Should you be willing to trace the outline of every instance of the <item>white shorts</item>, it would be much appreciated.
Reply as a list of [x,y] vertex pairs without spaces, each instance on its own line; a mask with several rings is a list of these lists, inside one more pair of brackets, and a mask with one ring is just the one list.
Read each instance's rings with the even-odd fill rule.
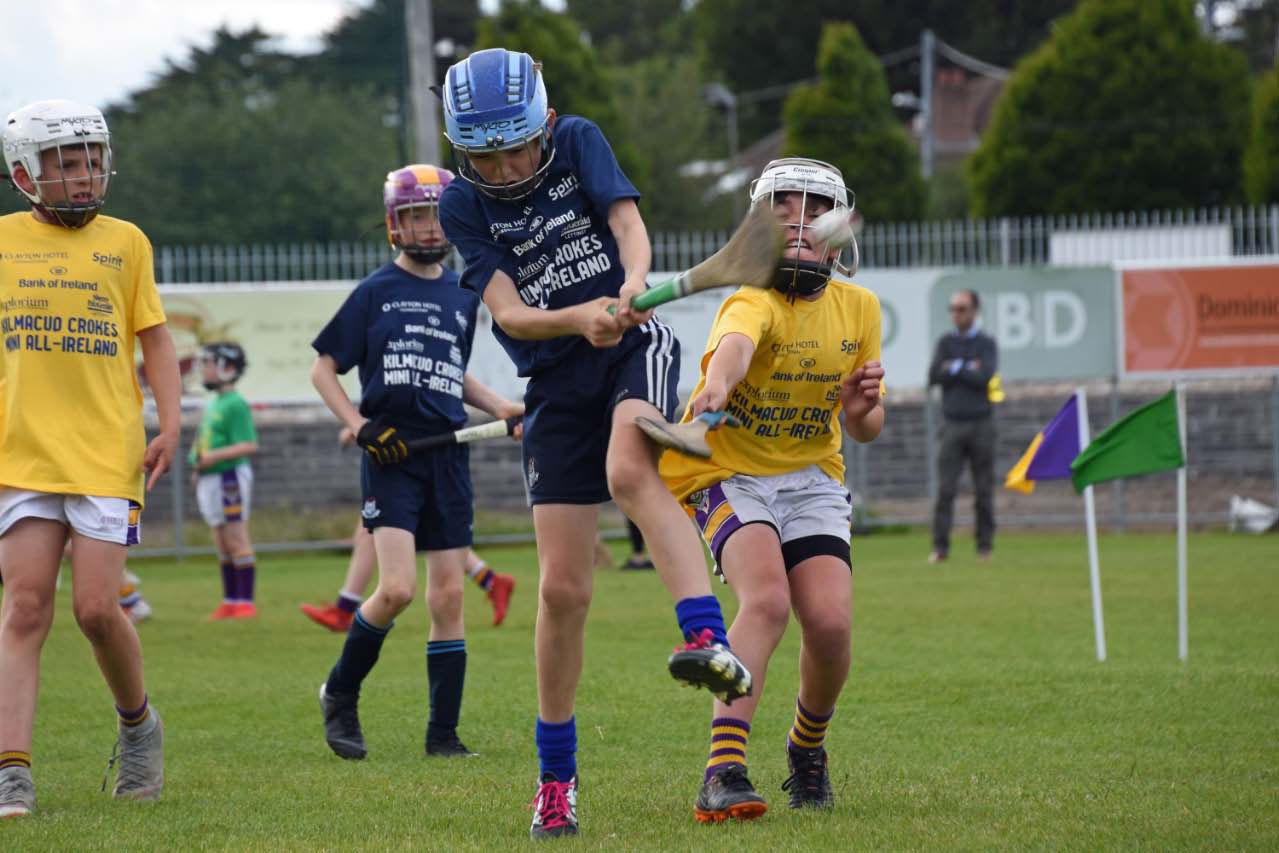
[[70,495],[0,487],[0,536],[4,535],[15,523],[25,518],[40,518],[60,522],[83,536],[122,545],[134,545],[140,543],[140,504],[126,498]]
[[248,521],[249,517],[253,476],[251,466],[242,464],[225,472],[203,474],[198,478],[196,492],[198,508],[205,522],[211,527],[218,527],[229,522]]
[[779,475],[755,476],[737,474],[689,497],[688,502],[695,510],[695,520],[716,561],[716,573],[721,574],[720,557],[724,544],[731,535],[747,523],[766,523],[776,531],[785,551],[786,544],[816,536],[831,537],[842,541],[846,555],[851,525],[851,494],[814,464],[797,471]]

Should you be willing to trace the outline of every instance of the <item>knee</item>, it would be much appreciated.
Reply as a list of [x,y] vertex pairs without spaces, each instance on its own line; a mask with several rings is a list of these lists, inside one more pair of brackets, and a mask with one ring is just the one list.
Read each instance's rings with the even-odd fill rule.
[[568,574],[544,571],[539,584],[539,597],[544,607],[549,611],[561,614],[568,614],[586,610],[590,604],[591,590],[589,584],[575,583]]
[[754,623],[760,628],[779,638],[784,632],[788,622],[791,606],[788,587],[783,583],[776,583],[752,592],[751,596],[742,600],[740,610],[744,613],[749,613]]
[[433,621],[451,620],[457,618],[461,613],[463,605],[463,588],[460,580],[431,585],[428,589],[427,596],[427,604]]
[[383,599],[388,607],[398,614],[410,606],[416,593],[416,584],[413,576],[405,578],[384,578],[379,584],[378,593]]
[[13,588],[6,588],[4,592],[5,610],[2,624],[5,633],[15,638],[20,639],[42,636],[48,632],[52,622],[54,607],[53,597],[44,597],[36,590]]
[[115,597],[77,600],[74,605],[74,615],[81,632],[95,645],[106,641],[123,617],[118,601]]
[[820,660],[835,661],[845,659],[850,655],[851,635],[850,620],[846,611],[833,609],[812,615],[804,622],[802,631],[804,644],[809,653]]
[[649,458],[622,457],[620,454],[609,458],[607,466],[607,479],[610,492],[615,501],[624,511],[641,500],[642,496],[655,484],[661,485]]

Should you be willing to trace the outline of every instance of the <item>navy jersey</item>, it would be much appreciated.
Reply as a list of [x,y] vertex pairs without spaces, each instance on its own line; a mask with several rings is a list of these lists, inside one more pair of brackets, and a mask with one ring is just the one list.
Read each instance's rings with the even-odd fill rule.
[[[512,202],[493,200],[464,180],[452,181],[443,194],[440,207],[441,223],[450,242],[459,249],[466,264],[461,285],[482,294],[495,271],[501,270],[512,279],[524,304],[543,309],[561,309],[603,296],[616,297],[625,278],[617,244],[607,222],[609,208],[617,199],[638,199],[639,193],[621,170],[601,130],[589,120],[574,116],[561,116],[552,130],[556,155],[542,183],[530,197]],[[494,333],[513,361],[520,376],[529,376],[562,360],[580,339],[575,335],[540,341],[514,340],[495,324]]]
[[367,418],[384,417],[409,436],[429,435],[461,428],[468,420],[463,404],[463,377],[471,354],[479,300],[475,293],[458,287],[458,275],[447,268],[437,280],[422,279],[389,262],[362,281],[312,343],[316,352],[333,358],[340,374],[358,366],[361,389],[360,413]]

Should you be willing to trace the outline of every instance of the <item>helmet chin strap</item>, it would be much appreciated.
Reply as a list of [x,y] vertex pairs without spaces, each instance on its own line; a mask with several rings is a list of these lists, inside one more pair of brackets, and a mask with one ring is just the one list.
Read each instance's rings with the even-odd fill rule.
[[829,282],[833,269],[832,264],[819,264],[812,261],[789,259],[784,259],[775,270],[772,287],[789,297],[813,295],[821,291]]
[[449,253],[451,247],[447,245],[440,247],[433,247],[429,248],[419,247],[402,247],[402,250],[407,257],[416,262],[424,264],[431,264],[441,262]]
[[33,208],[39,211],[49,220],[69,229],[78,229],[90,223],[99,213],[104,205],[101,201],[85,205],[76,205],[58,206],[43,204],[33,204]]

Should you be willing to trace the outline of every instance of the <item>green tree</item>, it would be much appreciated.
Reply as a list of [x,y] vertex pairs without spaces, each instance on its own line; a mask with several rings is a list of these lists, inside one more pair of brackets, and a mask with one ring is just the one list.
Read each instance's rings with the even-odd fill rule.
[[704,106],[700,93],[703,79],[699,61],[693,56],[673,57],[660,56],[621,68],[616,74],[618,99],[624,118],[624,136],[645,161],[644,179],[635,182],[642,195],[641,208],[649,231],[675,231],[726,228],[732,225],[732,199],[712,193],[713,176],[686,175],[688,165],[705,159],[707,151],[724,151],[724,122]]
[[927,198],[913,146],[893,112],[883,71],[876,57],[867,50],[854,24],[831,22],[824,27],[818,49],[818,83],[799,86],[787,97],[784,108],[784,155],[812,157],[832,163],[841,169],[847,185],[857,193],[857,205],[867,217],[880,221],[898,221],[922,218]]
[[607,137],[620,164],[630,179],[638,185],[645,183],[643,161],[623,135],[623,121],[614,96],[614,82],[612,74],[600,64],[577,22],[567,15],[546,9],[534,0],[503,0],[496,15],[481,20],[478,26],[476,50],[497,47],[528,53],[537,61],[542,63],[549,103],[558,113],[583,116],[596,123]]
[[108,202],[108,212],[137,223],[157,244],[321,241],[358,239],[378,218],[379,183],[396,157],[395,129],[386,126],[384,105],[371,89],[333,89],[295,78],[269,88],[253,77],[237,80],[228,76],[215,87],[199,76],[172,80],[143,94],[131,108],[115,110],[110,117],[117,174]]
[[[735,92],[749,92],[811,78],[813,47],[820,39],[823,22],[838,21],[854,23],[871,52],[881,55],[918,45],[923,28],[932,28],[938,38],[988,62],[1006,66],[1048,36],[1053,20],[1074,7],[1076,0],[870,0],[790,0],[784,3],[762,3],[757,0],[699,0],[692,14],[714,75]],[[777,100],[742,106],[743,140],[748,143],[775,129],[780,123]],[[893,90],[918,91],[919,62],[899,61],[887,70]]]
[[612,64],[620,65],[633,63],[662,54],[674,57],[683,39],[681,25],[688,17],[682,0],[631,0],[613,3],[596,0],[567,0],[567,12],[589,33],[593,47]]
[[1242,54],[1204,38],[1196,22],[1190,0],[1083,0],[1076,12],[1060,21],[1049,41],[1018,65],[996,106],[993,122],[969,166],[974,214],[981,216],[1185,207],[1229,203],[1241,199],[1241,156],[1249,119],[1249,76]]
[[1279,203],[1279,64],[1274,69],[1259,81],[1254,97],[1251,133],[1244,160],[1245,186],[1248,200],[1254,204]]

